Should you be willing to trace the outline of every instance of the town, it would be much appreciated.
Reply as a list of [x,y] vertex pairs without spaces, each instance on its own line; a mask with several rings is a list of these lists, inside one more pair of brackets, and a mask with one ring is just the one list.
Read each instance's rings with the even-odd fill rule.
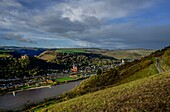
[[[123,65],[126,62],[122,59],[123,60],[116,60],[109,57],[101,56],[103,55],[87,54],[77,54],[57,53],[55,60],[53,60],[53,62],[56,61],[60,63],[62,62],[64,65],[59,65],[64,67],[62,69],[58,67],[55,70],[56,65],[51,67],[52,68],[47,67],[47,69],[43,70],[43,72],[38,73],[34,75],[26,75],[22,77],[16,75],[15,77],[7,78],[1,78],[0,81],[0,89],[3,94],[4,90],[6,92],[17,90],[23,90],[25,89],[37,87],[50,85],[55,85],[72,81],[79,80],[90,77],[90,76],[95,75],[96,75],[98,70],[100,69],[103,72],[109,69],[113,68],[117,66]],[[27,67],[31,62],[32,58],[29,56],[25,54],[26,55],[22,55],[20,59],[19,57],[18,59],[12,57],[8,58],[0,58],[2,62],[3,61],[13,60],[21,62],[22,60],[21,64],[22,64]],[[69,64],[70,63],[64,63],[63,60],[64,58],[68,59],[64,61],[66,61],[75,58],[71,63],[73,63],[71,67]],[[3,72],[3,74],[7,73],[5,72],[4,71],[7,71],[10,73],[8,68],[8,70],[4,70]],[[37,61],[37,58],[35,57],[34,61]],[[82,60],[84,59],[88,59],[86,60]],[[33,74],[35,73],[33,72],[32,72]],[[98,60],[101,59],[100,61]],[[83,64],[86,63],[88,64]]]

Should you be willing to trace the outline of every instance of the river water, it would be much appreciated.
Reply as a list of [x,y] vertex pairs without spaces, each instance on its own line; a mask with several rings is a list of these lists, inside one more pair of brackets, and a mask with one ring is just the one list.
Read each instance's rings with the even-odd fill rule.
[[79,85],[82,80],[78,80],[80,81],[70,82],[65,84],[53,86],[50,88],[44,88],[31,90],[27,90],[16,93],[16,94],[14,97],[13,94],[8,93],[2,96],[0,96],[0,109],[5,110],[9,110],[20,109],[27,105],[38,102],[42,101],[47,98],[52,98],[56,97],[60,94],[69,90],[73,88],[77,85]]

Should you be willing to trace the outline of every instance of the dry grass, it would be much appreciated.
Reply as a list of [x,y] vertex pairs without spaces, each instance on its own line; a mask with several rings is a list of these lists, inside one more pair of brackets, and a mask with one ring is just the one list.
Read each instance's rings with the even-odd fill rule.
[[55,53],[51,51],[46,51],[44,52],[37,57],[37,58],[48,61],[54,60],[56,57]]
[[141,70],[130,76],[126,78],[119,81],[116,85],[117,85],[129,82],[140,79],[146,77],[153,75],[158,73],[158,72],[155,66],[155,63],[151,64],[151,65],[147,67],[142,70]]
[[170,72],[166,72],[161,74],[152,76],[128,83],[123,84],[119,86],[114,87],[99,91],[92,93],[63,102],[54,105],[40,110],[38,111],[42,112],[93,112],[106,112],[121,111],[125,112],[130,111],[153,111],[157,112],[159,111],[163,111],[167,112],[170,111]]

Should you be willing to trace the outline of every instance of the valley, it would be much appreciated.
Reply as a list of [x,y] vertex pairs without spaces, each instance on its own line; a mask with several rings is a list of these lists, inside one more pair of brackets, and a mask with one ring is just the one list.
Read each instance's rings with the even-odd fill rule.
[[0,0],[0,112],[170,112],[170,12],[170,0]]
[[150,110],[159,111],[169,111],[170,102],[169,101],[169,82],[170,76],[169,69],[164,70],[160,74],[156,66],[159,58],[160,62],[159,65],[162,69],[170,67],[169,61],[164,63],[164,67],[160,64],[169,58],[169,54],[170,48],[168,47],[164,49],[156,51],[156,52],[139,60],[127,63],[123,65],[111,69],[106,71],[100,75],[96,75],[92,76],[84,81],[78,86],[67,92],[63,94],[56,100],[50,100],[47,102],[42,103],[25,111],[38,111],[42,112],[47,111],[52,111],[58,110],[59,112],[66,111],[72,112],[73,111],[83,111],[81,112],[90,111],[110,111],[114,110],[119,111],[152,111]]
[[[139,80],[143,81],[143,78],[155,76],[155,74],[162,73],[166,72],[168,69],[164,70],[164,65],[166,68],[170,65],[161,63],[168,57],[169,48],[168,47],[162,50],[154,52],[152,51],[144,51],[149,53],[145,57],[144,55],[139,58],[128,58],[128,56],[125,52],[124,59],[119,59],[112,57],[105,54],[99,53],[99,49],[95,49],[96,51],[95,53],[93,49],[62,49],[58,50],[52,49],[50,50],[48,49],[36,56],[29,56],[30,51],[25,55],[20,54],[21,57],[15,57],[14,55],[9,57],[1,57],[1,71],[2,73],[0,82],[1,88],[1,94],[5,96],[0,96],[0,99],[4,97],[9,94],[19,98],[20,93],[24,93],[26,90],[31,92],[49,89],[50,91],[59,86],[76,82],[81,82],[79,86],[73,86],[69,89],[58,94],[53,94],[56,98],[49,96],[45,97],[49,99],[47,101],[41,100],[31,106],[31,101],[26,107],[22,107],[23,111],[28,111],[41,110],[45,110],[41,107],[48,106],[53,110],[50,105],[56,105],[55,102],[61,102],[66,101],[70,101],[76,97],[87,95],[97,91],[107,91],[107,89],[122,86],[131,82]],[[14,109],[19,109],[17,105]],[[13,50],[13,52],[17,52],[17,50]],[[54,110],[58,107],[54,106]],[[50,57],[53,56],[53,58]],[[89,107],[94,108],[95,107]]]

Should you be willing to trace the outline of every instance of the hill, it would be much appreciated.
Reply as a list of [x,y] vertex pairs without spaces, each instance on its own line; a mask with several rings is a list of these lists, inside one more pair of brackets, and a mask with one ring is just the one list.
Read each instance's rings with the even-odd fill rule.
[[25,55],[26,54],[32,57],[36,55],[38,55],[45,51],[47,49],[42,48],[38,48],[28,47],[22,47],[8,46],[4,46],[0,47],[0,57],[4,51],[4,53],[5,53],[8,58],[10,56],[18,58],[22,56],[20,55]]
[[[107,92],[107,88],[114,87],[118,89],[120,85],[120,92],[121,90],[121,85],[125,87],[127,85],[133,85],[131,82],[135,81],[144,82],[141,80],[147,80],[147,78],[151,79],[150,82],[145,81],[147,82],[145,83],[153,83],[153,87],[156,81],[158,81],[156,77],[160,75],[156,75],[158,72],[155,65],[159,62],[160,63],[162,68],[166,71],[170,71],[170,60],[169,62],[170,56],[170,47],[168,47],[162,50],[159,50],[145,57],[140,60],[136,60],[132,62],[127,63],[124,65],[105,71],[100,75],[98,75],[92,76],[81,83],[80,86],[76,86],[75,88],[70,91],[63,94],[56,100],[45,102],[33,108],[33,110],[36,109],[44,107],[48,107],[48,105],[57,104],[56,105],[65,104],[70,108],[69,106],[73,100],[75,100],[79,98],[76,98],[85,94],[90,93],[97,91],[105,91],[105,92],[101,93],[104,94],[109,93],[109,88]],[[138,83],[140,84],[134,82],[134,87],[137,85],[144,88],[143,90],[144,92],[146,86],[141,83]],[[91,103],[89,102],[92,100],[88,100],[90,101],[85,103],[87,104],[83,104],[83,102],[80,103],[83,105],[89,105],[89,109],[90,108],[94,108],[92,107],[94,106],[90,107]],[[136,93],[133,89],[127,92],[134,91],[130,94],[134,93],[138,94],[138,91]],[[98,101],[98,97],[93,99],[97,102],[93,102],[95,103],[100,103],[96,101]],[[165,77],[167,76],[168,78],[169,72],[165,72]],[[70,111],[77,109],[71,107]],[[150,88],[152,92],[155,89],[152,89],[152,84]],[[162,81],[161,80],[159,81],[163,83],[165,78],[163,78]],[[100,106],[95,106],[96,110],[98,107],[100,110]],[[145,103],[141,102],[141,105],[146,105]],[[77,101],[77,105],[81,107],[79,103]],[[51,109],[50,107],[49,111],[57,108],[57,105],[56,108]],[[106,98],[107,96],[108,95],[104,96],[99,96]],[[64,102],[63,103],[55,104],[58,102]],[[89,99],[91,99],[90,97],[91,93],[89,96],[87,95]],[[155,77],[155,80],[152,80],[153,77]],[[118,96],[123,98],[125,96]],[[141,89],[138,88],[134,90],[136,90]],[[113,96],[113,99],[117,98]],[[156,103],[157,106],[160,103]],[[83,107],[81,109],[86,107],[87,106]],[[162,89],[160,88],[158,87],[158,89]],[[167,103],[166,101],[165,99],[165,103]],[[147,94],[147,91],[146,93],[143,94]],[[140,105],[136,105],[139,106],[140,108]],[[106,89],[106,91],[105,90],[102,89]],[[123,92],[122,95],[124,95]],[[154,95],[153,98],[155,97],[156,98]],[[75,99],[73,99],[71,98],[75,98]],[[64,108],[66,108],[64,105]],[[80,109],[80,108],[76,108],[78,109]],[[155,61],[158,60],[160,61]],[[72,100],[68,100],[71,99],[72,99]],[[138,101],[137,99],[136,102]],[[62,101],[67,101],[65,102]],[[76,103],[75,106],[76,107]]]
[[166,73],[159,74],[145,78],[118,86],[92,93],[79,97],[70,100],[54,105],[47,107],[38,111],[43,112],[49,111],[52,112],[64,112],[62,111],[69,112],[96,112],[105,111],[109,112],[116,111],[167,111],[165,112],[170,111],[170,100],[169,102],[170,94],[170,73],[168,72],[164,72]]
[[39,59],[45,60],[45,61],[58,64],[63,64],[64,68],[67,69],[71,68],[73,64],[75,64],[77,65],[79,69],[84,70],[86,66],[87,67],[95,66],[96,69],[104,65],[110,66],[108,65],[113,65],[114,63],[117,59],[113,58],[114,57],[106,56],[101,54],[97,54],[84,52],[80,50],[72,50],[74,51],[70,50],[49,50],[47,51],[46,51],[42,53],[38,56],[36,57]]
[[114,50],[100,49],[86,49],[86,51],[91,52],[98,53],[104,55],[115,57],[117,59],[141,59],[143,57],[147,56],[156,50],[144,49],[120,49]]
[[36,48],[32,49],[34,48],[30,49],[18,49],[17,52],[22,55],[25,55],[26,54],[33,57],[33,56],[37,56],[46,50],[44,49],[40,49]]
[[[125,65],[119,66],[103,72],[101,75],[96,75],[89,78],[81,83],[80,86],[78,86],[69,92],[61,96],[65,98],[66,99],[68,99],[88,93],[89,93],[111,86],[119,85],[125,83],[136,80],[153,75],[157,73],[158,73],[158,71],[155,66],[156,62],[156,58],[164,62],[164,66],[166,66],[166,68],[170,67],[170,61],[169,63],[170,55],[170,47],[167,47],[167,48],[155,52],[148,56],[143,58],[140,60],[136,60],[132,62],[126,63]],[[169,70],[168,68],[167,70]]]
[[54,52],[50,51],[46,51],[42,52],[39,56],[36,57],[38,58],[49,62],[55,59],[56,58],[55,54],[56,55]]
[[[44,60],[51,61],[54,59],[55,59],[55,54],[58,53],[66,53],[70,54],[75,53],[79,54],[84,53],[103,54],[101,55],[112,57],[118,59],[127,59],[131,60],[140,59],[143,57],[147,56],[153,52],[154,52],[154,50],[144,49],[134,49],[118,50],[109,50],[105,49],[89,48],[64,48],[66,49],[62,48],[61,49],[49,50],[43,52],[38,56],[39,58]],[[51,51],[55,51],[55,53],[53,52]]]
[[54,60],[58,57],[56,56],[62,54],[68,55],[67,54],[69,55],[70,54],[81,54],[79,55],[88,53],[90,52],[86,52],[84,49],[80,49],[76,48],[78,49],[72,48],[66,48],[68,49],[64,48],[66,49],[62,48],[64,49],[55,49],[47,50],[43,52],[38,56],[37,57],[37,58],[48,61],[49,62]]
[[37,59],[33,57],[29,57],[25,59],[20,58],[16,59],[18,58],[6,58],[1,59],[0,64],[0,79],[5,79],[18,77],[22,77],[26,76],[28,77],[41,74],[45,74],[44,73],[48,67],[46,67],[51,65],[42,60]]

